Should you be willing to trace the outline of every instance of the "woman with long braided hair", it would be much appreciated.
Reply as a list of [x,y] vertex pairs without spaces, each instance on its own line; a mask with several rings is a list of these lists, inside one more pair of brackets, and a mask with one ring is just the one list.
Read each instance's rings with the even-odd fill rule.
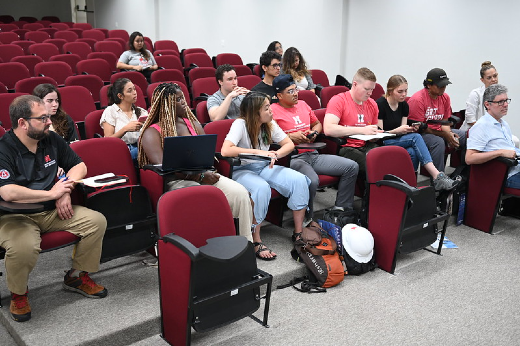
[[[267,260],[273,259],[277,256],[260,240],[260,224],[265,218],[271,196],[271,188],[276,189],[279,193],[288,198],[288,207],[293,211],[294,225],[294,239],[302,232],[305,214],[309,200],[309,189],[310,179],[304,175],[292,169],[274,164],[276,160],[289,154],[294,150],[294,143],[273,119],[269,96],[260,92],[252,91],[245,96],[240,107],[240,118],[234,121],[224,142],[221,151],[223,156],[234,157],[244,154],[263,155],[267,160],[241,159],[241,165],[234,170],[233,179],[245,186],[251,194],[254,205],[254,215],[257,222],[253,236],[257,257]],[[269,150],[271,143],[278,143],[281,147],[275,151]]]
[[[143,126],[138,146],[138,160],[140,168],[148,164],[161,164],[163,156],[163,145],[165,137],[199,135],[204,134],[202,127],[187,105],[181,89],[176,83],[161,83],[153,93],[149,115]],[[253,215],[251,202],[248,191],[240,184],[215,172],[207,171],[199,174],[189,174],[175,173],[165,177],[165,190],[170,190],[202,184],[215,186],[223,191],[229,203],[233,216],[239,219],[239,233],[252,242],[251,228],[253,221]]]

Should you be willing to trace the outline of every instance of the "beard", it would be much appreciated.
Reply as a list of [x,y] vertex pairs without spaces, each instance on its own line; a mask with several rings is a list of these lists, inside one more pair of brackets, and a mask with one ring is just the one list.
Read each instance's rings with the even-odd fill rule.
[[46,127],[42,130],[41,131],[37,130],[29,124],[29,126],[27,134],[28,137],[35,140],[41,140],[49,136],[49,127]]

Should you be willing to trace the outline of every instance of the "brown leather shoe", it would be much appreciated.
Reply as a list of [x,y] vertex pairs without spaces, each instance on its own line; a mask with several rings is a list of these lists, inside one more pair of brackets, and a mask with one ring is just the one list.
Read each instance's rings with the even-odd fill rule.
[[107,296],[107,290],[102,286],[95,283],[89,276],[87,272],[80,272],[79,277],[70,276],[70,271],[65,274],[63,285],[62,285],[64,289],[79,293],[87,297],[92,298],[103,298]]
[[10,312],[13,319],[18,322],[23,322],[28,321],[31,317],[31,308],[27,298],[28,291],[23,295],[19,295],[11,292]]

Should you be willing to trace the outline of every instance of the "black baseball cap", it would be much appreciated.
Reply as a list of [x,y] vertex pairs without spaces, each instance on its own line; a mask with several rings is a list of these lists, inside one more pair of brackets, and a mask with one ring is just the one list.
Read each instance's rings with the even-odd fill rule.
[[444,87],[451,83],[446,73],[443,69],[439,68],[435,68],[431,70],[430,70],[427,75],[426,80],[429,84],[434,84],[439,87]]
[[274,78],[273,82],[273,86],[277,94],[278,93],[284,91],[286,88],[294,84],[295,84],[293,77],[289,74],[282,74]]

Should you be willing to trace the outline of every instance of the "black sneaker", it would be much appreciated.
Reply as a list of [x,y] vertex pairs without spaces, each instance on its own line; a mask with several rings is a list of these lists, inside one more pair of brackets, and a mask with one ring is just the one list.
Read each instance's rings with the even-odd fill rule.
[[437,177],[433,180],[433,184],[434,188],[436,191],[445,190],[449,191],[454,189],[460,182],[455,180],[453,180],[447,176],[444,172],[440,172]]

